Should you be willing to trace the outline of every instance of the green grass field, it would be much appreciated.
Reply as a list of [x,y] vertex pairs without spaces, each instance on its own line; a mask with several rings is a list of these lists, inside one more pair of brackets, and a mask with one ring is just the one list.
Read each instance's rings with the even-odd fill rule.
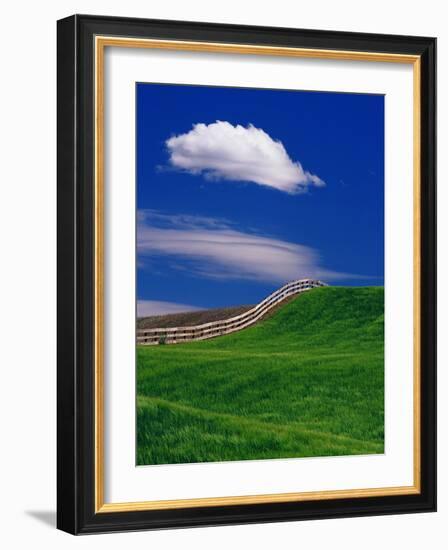
[[162,464],[380,453],[384,451],[384,292],[382,287],[328,287],[312,290],[297,297],[261,323],[240,332],[206,341],[173,345],[139,346],[137,350],[137,464]]

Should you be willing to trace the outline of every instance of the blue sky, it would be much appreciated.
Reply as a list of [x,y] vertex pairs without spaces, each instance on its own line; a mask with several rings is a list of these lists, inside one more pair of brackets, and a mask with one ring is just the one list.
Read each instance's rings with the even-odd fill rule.
[[384,273],[384,96],[376,95],[153,84],[139,83],[137,87],[137,295],[139,316],[193,309],[256,303],[284,283],[297,278],[314,277],[335,285],[382,285]]

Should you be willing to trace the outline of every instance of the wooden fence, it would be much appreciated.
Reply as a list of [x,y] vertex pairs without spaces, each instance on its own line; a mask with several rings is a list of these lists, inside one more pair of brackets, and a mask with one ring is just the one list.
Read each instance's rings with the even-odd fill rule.
[[137,344],[144,345],[170,344],[183,343],[188,341],[208,339],[241,330],[255,323],[259,320],[270,310],[289,297],[318,287],[328,286],[319,280],[303,279],[290,282],[274,292],[258,304],[251,309],[241,314],[228,319],[206,323],[200,325],[179,327],[165,328],[143,329],[137,330]]

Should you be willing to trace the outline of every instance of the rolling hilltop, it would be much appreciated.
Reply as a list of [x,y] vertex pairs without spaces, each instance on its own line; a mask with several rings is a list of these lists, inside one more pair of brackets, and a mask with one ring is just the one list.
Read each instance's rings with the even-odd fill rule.
[[209,340],[165,346],[139,346],[137,353],[137,464],[161,464],[194,462],[383,453],[384,446],[384,292],[382,287],[327,287],[308,291],[292,299],[256,325],[236,333]]

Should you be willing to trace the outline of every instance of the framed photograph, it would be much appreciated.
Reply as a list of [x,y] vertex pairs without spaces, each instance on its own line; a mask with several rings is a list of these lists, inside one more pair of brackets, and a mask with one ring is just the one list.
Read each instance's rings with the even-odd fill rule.
[[72,534],[433,511],[436,507],[435,354],[436,323],[435,192],[435,38],[431,38],[74,15],[58,22],[58,527]]

